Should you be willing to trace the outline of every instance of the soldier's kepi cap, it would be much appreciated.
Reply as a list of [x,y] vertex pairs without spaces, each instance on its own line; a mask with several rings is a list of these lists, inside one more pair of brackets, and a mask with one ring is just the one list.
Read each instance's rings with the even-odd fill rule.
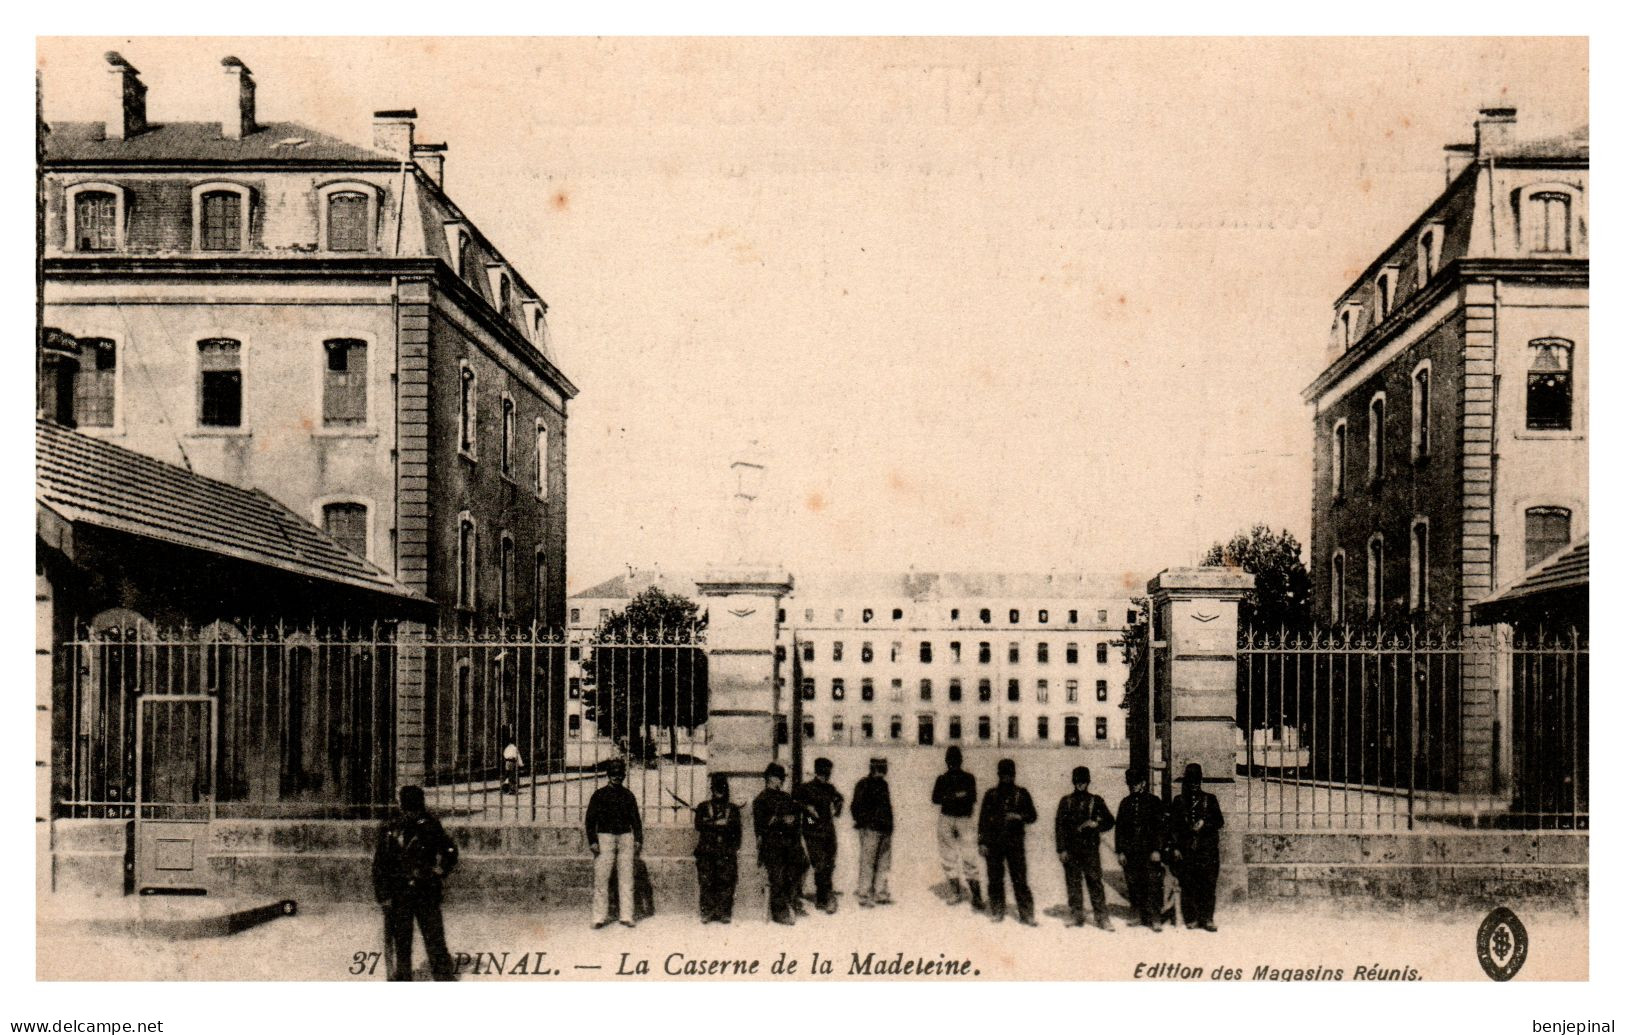
[[833,769],[833,764],[830,759],[823,757],[818,757],[814,763],[814,772],[820,775],[829,775]]
[[1189,763],[1185,769],[1182,782],[1189,784],[1201,784],[1203,777],[1203,773],[1201,765],[1197,763]]
[[1080,765],[1075,767],[1072,771],[1072,782],[1075,784],[1090,784],[1091,774],[1089,767]]
[[764,778],[771,779],[784,779],[786,776],[786,771],[778,762],[772,762],[767,765],[764,770]]
[[869,764],[872,769],[879,769],[883,770],[887,768],[887,760],[883,757],[876,756],[869,759]]
[[622,759],[617,757],[609,760],[606,766],[606,770],[609,775],[618,775],[624,777],[627,771],[626,762]]
[[1140,783],[1148,782],[1148,775],[1145,767],[1135,766],[1127,769],[1125,776],[1126,784],[1131,787]]
[[1014,760],[1007,758],[999,760],[997,764],[997,775],[1001,777],[1006,776],[1014,776],[1016,773],[1016,766]]

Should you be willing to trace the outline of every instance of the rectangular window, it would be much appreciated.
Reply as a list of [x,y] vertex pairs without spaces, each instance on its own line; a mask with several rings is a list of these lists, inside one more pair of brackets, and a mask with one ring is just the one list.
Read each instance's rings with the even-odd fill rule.
[[211,191],[202,195],[201,234],[201,247],[205,250],[242,250],[242,195],[228,191]]
[[933,660],[933,650],[931,642],[927,641],[921,641],[919,645],[919,661],[923,664],[930,664]]
[[841,623],[844,619],[844,609],[840,608],[835,608],[833,614],[833,619],[835,623]]
[[895,607],[892,612],[892,621],[901,621],[903,618],[903,610]]
[[873,701],[875,696],[874,683],[873,678],[863,678],[860,687],[861,699],[864,701]]
[[322,511],[323,530],[327,535],[350,553],[363,558],[368,557],[367,542],[367,507],[358,503],[331,503],[323,506]]
[[978,681],[978,698],[979,702],[986,703],[992,700],[991,680],[983,678]]
[[76,251],[111,251],[117,249],[117,200],[111,192],[85,190],[75,196],[75,222],[74,247]]
[[981,664],[987,664],[991,663],[991,643],[984,641],[979,643],[978,650],[978,662]]
[[832,661],[839,662],[843,661],[844,649],[844,645],[843,641],[834,641],[832,644]]
[[814,719],[809,717],[802,720],[802,736],[804,742],[811,742],[815,739],[816,727]]
[[901,678],[892,678],[890,688],[890,700],[896,702],[903,700],[903,682]]
[[844,678],[834,678],[831,682],[831,696],[832,700],[839,701],[844,700],[845,692]]
[[866,715],[861,717],[860,724],[861,738],[866,741],[872,741],[874,738],[874,722],[872,716]]
[[922,746],[931,746],[934,742],[934,721],[932,716],[922,715],[917,718],[917,743]]
[[1079,660],[1079,648],[1077,643],[1073,642],[1066,643],[1065,654],[1065,659],[1067,664],[1077,664]]
[[1526,426],[1533,430],[1566,430],[1572,427],[1572,342],[1556,339],[1544,339],[1529,343],[1532,353],[1530,369],[1527,375],[1526,404]]
[[952,641],[949,646],[950,648],[950,659],[953,664],[959,664],[961,661],[961,643],[958,641]]
[[1020,645],[1016,642],[1011,642],[1008,646],[1008,660],[1010,664],[1017,664],[1020,660]]
[[1037,719],[1036,737],[1040,740],[1048,740],[1050,733],[1049,717],[1040,715]]
[[1102,716],[1095,719],[1095,739],[1098,741],[1105,741],[1108,737],[1108,721],[1106,717]]
[[889,728],[890,740],[902,740],[903,722],[901,715],[894,715],[890,717]]
[[1066,696],[1066,702],[1069,704],[1074,704],[1078,702],[1079,686],[1079,681],[1075,679],[1068,679],[1065,684]]
[[567,694],[570,699],[580,699],[582,688],[582,681],[580,677],[569,677]]
[[1100,702],[1104,702],[1108,700],[1108,686],[1106,680],[1097,680],[1095,684],[1096,700]]
[[1523,216],[1526,230],[1524,237],[1527,247],[1534,251],[1567,252],[1571,250],[1570,229],[1570,196],[1561,192],[1547,191],[1531,195],[1524,208]]
[[977,736],[979,740],[986,741],[991,739],[991,721],[989,716],[978,716],[977,725]]
[[328,199],[327,224],[327,244],[330,251],[367,251],[369,246],[368,221],[369,205],[367,197],[360,192],[347,192],[332,193]]
[[240,342],[227,339],[208,339],[199,342],[200,388],[199,425],[207,427],[240,427],[242,422],[242,393],[241,350]]
[[1042,704],[1048,703],[1049,697],[1049,681],[1046,679],[1039,679],[1036,683],[1035,693],[1037,702]]
[[1010,678],[1007,683],[1007,700],[1011,702],[1018,702],[1021,696],[1020,687],[1020,680],[1016,678]]
[[813,642],[809,641],[802,642],[802,660],[805,662],[811,662],[815,660],[815,650]]
[[815,692],[816,688],[814,679],[810,677],[804,677],[801,682],[801,696],[804,701],[811,701],[815,699]]
[[323,397],[323,422],[326,427],[361,426],[367,422],[367,348],[365,342],[353,339],[332,339],[324,342],[325,362]]
[[1006,735],[1008,740],[1015,741],[1020,739],[1020,722],[1018,716],[1013,715],[1008,717]]
[[1097,664],[1103,664],[1107,663],[1108,657],[1108,645],[1104,643],[1097,643],[1095,652]]
[[569,612],[569,619],[572,624],[578,624],[581,620],[581,609],[577,608],[572,608]]
[[1037,645],[1037,661],[1041,664],[1047,664],[1049,661],[1049,643],[1040,641]]
[[1068,620],[1069,624],[1077,624],[1079,620],[1079,612],[1075,608],[1068,611]]
[[1081,742],[1079,720],[1078,716],[1068,716],[1064,718],[1063,729],[1064,745],[1073,747],[1079,746]]
[[115,343],[108,339],[80,339],[81,352],[80,365],[74,376],[74,419],[79,427],[112,427],[114,423],[117,349]]
[[1009,621],[1011,625],[1019,624],[1020,620],[1020,612],[1016,609],[1011,609],[1009,612]]
[[950,740],[955,741],[962,739],[962,726],[961,719],[957,716],[953,716],[949,718],[948,729],[948,736]]
[[1040,624],[1047,624],[1049,620],[1049,612],[1043,608],[1038,611],[1038,620]]
[[949,683],[948,696],[949,701],[957,703],[962,699],[962,681],[958,678],[952,678]]
[[928,678],[920,679],[919,690],[920,700],[924,702],[932,701],[933,691],[932,681]]
[[866,641],[862,643],[860,651],[860,659],[862,663],[867,664],[872,662],[874,654],[873,647],[871,642]]
[[890,661],[895,664],[900,661],[903,644],[899,641],[892,641],[890,648]]
[[581,717],[578,713],[569,715],[568,733],[568,737],[572,739],[579,739],[581,732]]
[[814,619],[814,613],[813,609],[806,609],[804,612],[804,620],[810,624]]
[[839,715],[831,717],[831,741],[837,743],[843,742],[845,730],[844,718]]
[[1096,620],[1098,624],[1105,624],[1108,620],[1106,609],[1102,609],[1097,612],[1097,618]]

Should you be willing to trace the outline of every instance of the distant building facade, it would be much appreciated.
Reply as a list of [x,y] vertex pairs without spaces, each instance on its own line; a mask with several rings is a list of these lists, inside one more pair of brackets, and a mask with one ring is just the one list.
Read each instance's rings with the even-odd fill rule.
[[1467,623],[1474,605],[1588,532],[1588,133],[1584,129],[1556,139],[1520,141],[1513,108],[1482,111],[1474,144],[1447,148],[1453,166],[1447,189],[1367,268],[1336,302],[1329,365],[1304,394],[1315,410],[1312,572],[1318,618],[1332,623]]
[[104,122],[47,124],[44,133],[44,319],[83,345],[72,392],[77,430],[212,478],[263,491],[414,591],[434,600],[441,623],[562,626],[565,555],[565,453],[567,404],[577,391],[560,369],[546,326],[546,304],[443,190],[445,147],[415,142],[412,111],[377,112],[372,146],[354,146],[298,124],[257,121],[254,77],[235,57],[221,62],[219,123],[148,122],[145,85],[130,64],[110,53]]
[[[798,706],[804,744],[1121,746],[1125,740],[1123,695],[1127,671],[1120,643],[1124,628],[1135,620],[1136,605],[1119,583],[1079,576],[910,573],[859,575],[800,575],[779,616],[780,717],[786,722]],[[569,598],[571,635],[584,643],[601,621],[650,585],[697,599],[697,575],[629,572]],[[571,736],[593,738],[596,734],[580,707],[584,676],[573,647],[566,723]]]

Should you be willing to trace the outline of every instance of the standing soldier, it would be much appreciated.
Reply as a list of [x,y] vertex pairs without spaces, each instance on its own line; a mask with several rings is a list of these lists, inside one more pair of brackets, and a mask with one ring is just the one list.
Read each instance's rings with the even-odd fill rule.
[[946,771],[937,777],[932,794],[932,802],[940,807],[937,834],[940,861],[949,886],[949,905],[955,905],[963,901],[965,884],[969,889],[973,909],[982,910],[986,907],[982,898],[978,861],[972,847],[975,840],[973,817],[976,806],[976,782],[973,775],[963,770],[961,748],[951,745],[946,752]]
[[1106,910],[1106,900],[1100,858],[1099,836],[1114,827],[1114,819],[1104,800],[1089,791],[1091,776],[1088,766],[1077,766],[1072,771],[1073,792],[1059,799],[1055,820],[1055,843],[1063,868],[1072,926],[1084,926],[1083,885],[1087,884],[1091,907],[1096,927],[1109,932],[1114,929]]
[[797,788],[794,797],[804,808],[804,840],[815,883],[816,905],[826,913],[833,914],[837,908],[833,885],[833,875],[837,854],[837,836],[835,821],[842,813],[845,798],[830,782],[834,764],[827,758],[819,757],[814,762],[814,779]]
[[1180,885],[1182,909],[1187,927],[1218,931],[1214,921],[1215,899],[1220,863],[1218,833],[1224,821],[1217,797],[1201,789],[1203,771],[1198,763],[1187,764],[1182,783],[1182,791],[1174,800],[1170,808],[1171,845]]
[[764,771],[764,789],[753,802],[753,822],[757,840],[759,862],[767,872],[770,909],[773,923],[794,924],[799,907],[799,889],[808,865],[802,842],[802,808],[782,789],[786,774],[783,767],[774,761]]
[[1015,783],[1016,767],[1014,761],[1008,758],[999,760],[997,767],[998,783],[987,791],[982,800],[978,826],[979,851],[987,862],[988,906],[993,922],[1003,921],[1005,910],[1004,873],[1008,869],[1021,923],[1036,927],[1032,895],[1026,878],[1025,837],[1026,827],[1038,818],[1029,792]]
[[585,821],[587,842],[594,859],[593,913],[595,930],[609,924],[609,883],[612,873],[616,879],[620,924],[629,927],[635,926],[634,876],[636,859],[643,841],[640,812],[635,797],[624,785],[627,770],[624,759],[614,758],[607,765],[608,784],[597,789],[589,800]]
[[456,864],[459,852],[436,818],[427,813],[423,788],[410,784],[399,791],[400,813],[383,825],[378,838],[372,869],[375,898],[384,911],[386,968],[390,981],[412,981],[413,920],[421,931],[435,981],[455,980],[453,963],[446,946],[441,908],[444,878]]
[[1139,923],[1155,932],[1160,931],[1163,890],[1162,868],[1160,851],[1164,840],[1165,810],[1161,799],[1148,791],[1148,775],[1143,767],[1130,767],[1125,777],[1131,793],[1120,802],[1115,835],[1115,851],[1124,875],[1132,908],[1136,911]]
[[887,763],[884,758],[876,757],[870,759],[870,773],[856,784],[852,798],[851,814],[859,834],[860,853],[857,898],[860,906],[885,905],[893,902],[889,892],[890,849],[894,824],[892,805],[886,777]]
[[737,855],[742,839],[740,807],[731,803],[727,776],[713,773],[710,779],[711,797],[695,810],[695,825],[699,836],[695,851],[699,893],[699,907],[702,923],[730,923],[737,880]]

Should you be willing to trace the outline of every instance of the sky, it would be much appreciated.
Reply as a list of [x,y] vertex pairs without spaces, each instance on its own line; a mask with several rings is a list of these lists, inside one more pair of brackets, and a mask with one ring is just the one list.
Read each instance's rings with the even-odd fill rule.
[[39,41],[46,119],[100,119],[106,49],[117,49],[144,74],[152,119],[214,119],[218,59],[233,53],[255,72],[260,113],[368,143],[372,110],[416,107],[419,140],[448,143],[447,190],[546,299],[563,369],[580,389],[568,420],[568,575],[573,591],[632,566],[690,570],[730,558],[729,463],[745,454],[766,463],[758,514],[760,558],[797,570],[1083,571],[1142,581],[1162,568],[1197,562],[1207,546],[1259,521],[1309,539],[1312,427],[1301,391],[1325,365],[1334,299],[1444,188],[1443,146],[1470,140],[1479,107],[1517,106],[1520,135],[1551,135],[1588,122],[1588,44],[1577,39],[1227,40],[89,39]]

